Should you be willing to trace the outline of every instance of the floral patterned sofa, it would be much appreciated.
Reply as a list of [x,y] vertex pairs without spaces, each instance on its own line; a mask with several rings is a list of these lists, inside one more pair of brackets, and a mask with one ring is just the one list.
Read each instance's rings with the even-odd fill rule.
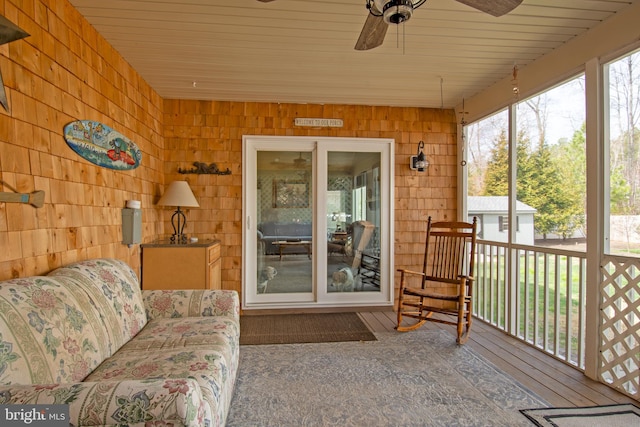
[[204,290],[182,291],[141,291],[136,274],[126,263],[113,259],[94,259],[59,268],[46,275],[0,282],[0,404],[68,404],[72,424],[76,426],[211,426],[224,425],[232,397],[239,357],[239,300],[236,292]]

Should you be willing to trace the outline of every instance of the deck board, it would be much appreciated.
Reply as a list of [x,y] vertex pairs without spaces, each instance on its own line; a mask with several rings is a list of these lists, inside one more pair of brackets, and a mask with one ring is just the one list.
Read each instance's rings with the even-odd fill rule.
[[[609,387],[588,378],[582,372],[567,364],[559,361],[539,350],[529,345],[525,344],[497,329],[485,324],[483,324],[486,329],[490,331],[492,338],[497,342],[500,347],[502,352],[512,352],[522,359],[523,363],[528,363],[534,365],[544,373],[546,381],[559,382],[565,385],[568,385],[571,390],[578,390],[581,396],[589,400],[595,400],[602,402],[603,396],[609,399],[608,404],[623,403],[628,402],[629,398],[614,390]],[[608,403],[594,403],[592,404],[606,404]]]
[[[639,402],[601,383],[590,379],[577,369],[566,364],[482,321],[474,321],[470,337],[466,344],[495,365],[553,406],[560,407],[606,405],[621,403],[633,403],[637,405]],[[361,318],[373,332],[387,332],[394,331],[396,320],[395,313],[391,311],[359,312]],[[440,328],[451,332],[454,340],[454,327],[428,321],[422,328]]]

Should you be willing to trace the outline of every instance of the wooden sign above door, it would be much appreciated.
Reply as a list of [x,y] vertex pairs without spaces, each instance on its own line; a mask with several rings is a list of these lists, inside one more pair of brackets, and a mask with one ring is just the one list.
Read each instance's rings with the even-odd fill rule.
[[337,119],[315,118],[295,118],[294,123],[295,126],[314,127],[336,127],[341,128],[344,124],[342,119]]

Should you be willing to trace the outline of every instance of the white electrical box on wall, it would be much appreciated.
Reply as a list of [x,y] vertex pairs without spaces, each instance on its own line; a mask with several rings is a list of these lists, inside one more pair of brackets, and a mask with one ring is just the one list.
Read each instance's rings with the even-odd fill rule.
[[142,214],[141,209],[131,208],[124,208],[122,211],[122,226],[123,238],[122,243],[129,245],[141,243],[141,218]]

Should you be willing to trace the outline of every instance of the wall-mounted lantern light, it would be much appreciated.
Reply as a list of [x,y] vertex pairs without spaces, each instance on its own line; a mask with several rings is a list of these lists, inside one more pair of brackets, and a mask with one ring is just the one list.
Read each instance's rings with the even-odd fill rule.
[[429,166],[429,162],[426,159],[423,151],[424,147],[424,142],[420,141],[418,145],[418,151],[416,155],[410,157],[410,168],[417,171],[422,172]]

